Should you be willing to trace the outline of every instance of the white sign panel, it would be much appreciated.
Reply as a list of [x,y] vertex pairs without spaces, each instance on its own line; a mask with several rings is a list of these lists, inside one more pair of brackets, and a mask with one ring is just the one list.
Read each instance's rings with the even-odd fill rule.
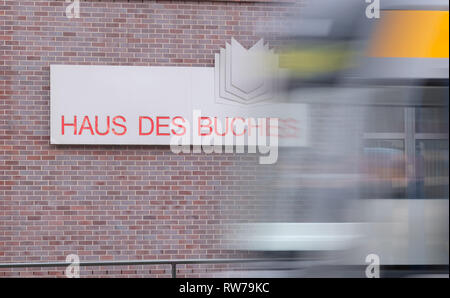
[[[198,144],[197,136],[204,136],[210,133],[222,136],[226,134],[245,135],[257,133],[260,126],[267,125],[265,133],[274,133],[269,121],[258,122],[258,119],[278,118],[277,132],[280,146],[305,146],[307,142],[307,106],[300,104],[279,103],[275,93],[275,83],[264,74],[264,69],[270,69],[270,64],[259,65],[258,75],[250,78],[253,74],[239,63],[240,59],[248,60],[248,68],[258,64],[258,57],[273,64],[274,55],[261,41],[249,50],[243,49],[235,40],[216,56],[216,67],[165,67],[51,65],[51,144],[132,144],[169,145],[172,137],[184,133],[190,133],[190,144]],[[242,121],[241,132],[236,128]],[[265,52],[272,55],[268,60]]]

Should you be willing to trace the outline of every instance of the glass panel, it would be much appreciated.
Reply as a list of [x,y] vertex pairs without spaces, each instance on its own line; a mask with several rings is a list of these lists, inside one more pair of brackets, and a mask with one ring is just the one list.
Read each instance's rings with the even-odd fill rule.
[[415,164],[416,188],[417,198],[448,198],[449,192],[449,170],[448,139],[446,140],[416,140],[416,160]]
[[405,198],[406,194],[405,156],[404,152],[404,140],[398,140],[368,139],[364,141],[363,158],[363,168],[362,170],[364,175],[362,193],[362,198]]
[[368,109],[366,121],[365,132],[370,133],[400,133],[404,132],[404,108],[400,107],[369,107]]
[[416,120],[416,133],[448,133],[448,107],[423,107],[421,108],[416,108],[415,116]]

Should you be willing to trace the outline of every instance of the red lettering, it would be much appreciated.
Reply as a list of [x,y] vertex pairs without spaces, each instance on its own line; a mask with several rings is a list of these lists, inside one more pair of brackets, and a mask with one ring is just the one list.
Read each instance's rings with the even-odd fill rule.
[[167,136],[171,134],[169,132],[163,133],[160,132],[160,128],[163,127],[169,127],[169,125],[167,124],[161,124],[159,121],[163,119],[170,119],[170,117],[166,116],[157,116],[156,119],[156,135],[158,136],[165,135]]
[[[212,134],[213,128],[211,127],[212,121],[209,117],[200,117],[198,120],[199,127],[198,130],[199,130],[198,133],[200,136],[207,136]],[[206,128],[207,126],[209,129],[209,133],[202,133],[202,128]],[[202,120],[208,120],[208,124],[206,125],[202,124]]]
[[[94,131],[91,124],[88,116],[85,116],[84,118],[81,126],[78,135],[81,135],[83,131],[83,130],[88,129],[90,131],[91,135],[94,135]],[[86,125],[87,123],[87,127]]]
[[218,130],[218,124],[217,117],[215,117],[214,120],[214,130],[216,135],[221,136],[225,136],[228,132],[228,119],[230,118],[226,117],[225,120],[225,132],[223,133],[219,133]]
[[[254,118],[248,118],[248,135],[251,136],[252,129],[255,128],[256,128],[256,131],[260,130],[260,136],[263,136],[263,132],[264,122],[266,122],[267,119],[265,117],[260,123],[260,118],[258,118],[254,121],[259,124],[257,125],[252,125]],[[259,129],[260,128],[262,129]]]
[[[301,128],[297,127],[298,120],[292,118],[289,118],[284,120],[282,119],[279,120],[281,127],[279,127],[280,131],[279,137],[282,138],[294,138],[298,137]],[[282,125],[285,124],[286,126]]]
[[[274,125],[276,126],[271,125],[270,121],[270,117],[269,119],[269,123],[268,125],[269,129],[267,133],[267,136],[274,136],[278,137],[283,138],[282,131],[283,131],[283,127],[282,126],[280,127],[281,123],[282,125],[283,120],[279,119],[278,124],[279,124],[278,126]],[[278,132],[278,134],[272,132],[272,130],[275,130],[275,128]]]
[[243,118],[239,117],[235,118],[234,117],[231,123],[232,131],[232,132],[234,136],[241,136],[245,134],[246,133],[246,129],[244,128],[243,132],[241,134],[237,134],[234,129],[234,124],[235,120],[241,120],[244,124],[245,126],[245,120]]
[[173,135],[181,136],[185,134],[186,132],[186,127],[180,124],[178,124],[174,121],[177,119],[181,119],[181,120],[184,124],[185,122],[184,118],[180,116],[177,116],[172,119],[172,123],[173,125],[178,127],[182,129],[182,133],[178,133],[173,129],[171,130]]
[[[139,135],[151,135],[154,129],[154,123],[152,118],[151,117],[141,116],[139,118]],[[149,132],[143,132],[142,129],[142,119],[149,120],[151,124],[151,128]]]
[[124,123],[126,123],[126,119],[122,116],[117,116],[113,118],[112,123],[117,126],[121,127],[124,130],[121,132],[120,133],[115,130],[115,128],[112,128],[112,130],[114,134],[119,136],[124,135],[127,131],[127,129],[125,125],[123,124],[117,123],[117,119],[123,120],[121,121]]
[[106,124],[107,128],[105,132],[100,132],[98,128],[98,116],[95,116],[95,132],[99,135],[104,136],[102,135],[107,135],[109,133],[110,127],[110,116],[107,116],[107,120]]
[[73,126],[74,128],[74,135],[76,135],[77,131],[77,118],[78,117],[74,116],[74,123],[65,123],[64,120],[64,116],[62,116],[62,135],[66,134],[65,133],[64,127],[67,126]]

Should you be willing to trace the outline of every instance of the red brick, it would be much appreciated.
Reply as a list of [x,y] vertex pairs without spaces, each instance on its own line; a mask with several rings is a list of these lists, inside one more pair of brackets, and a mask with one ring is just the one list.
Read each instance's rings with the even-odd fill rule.
[[[67,254],[76,253],[84,260],[207,258],[237,257],[237,252],[224,250],[217,239],[222,233],[221,226],[234,219],[241,210],[236,200],[249,206],[258,193],[249,186],[256,180],[252,173],[257,163],[257,156],[187,154],[174,157],[168,146],[117,146],[49,145],[50,64],[134,65],[151,66],[213,66],[215,53],[235,36],[247,48],[263,36],[275,48],[279,40],[276,35],[282,25],[279,18],[271,26],[270,19],[297,14],[299,5],[283,3],[291,1],[269,0],[189,1],[81,1],[81,19],[64,18],[66,3],[62,1],[34,0],[0,0],[0,241],[0,262],[64,261]],[[82,268],[81,276],[111,276],[170,277],[170,266],[114,266]],[[64,276],[64,268],[34,268],[16,270],[0,269],[0,276]],[[181,266],[178,273],[183,277],[201,276],[205,269],[226,268],[217,264],[200,267]],[[228,213],[220,211],[220,206],[225,206]],[[263,21],[266,27],[259,27]]]

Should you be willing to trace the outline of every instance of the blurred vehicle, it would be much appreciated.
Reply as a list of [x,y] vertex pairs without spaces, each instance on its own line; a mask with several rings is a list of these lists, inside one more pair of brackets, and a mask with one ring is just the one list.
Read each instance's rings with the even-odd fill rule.
[[[365,12],[367,4],[363,1],[353,0],[332,1],[319,0],[307,2],[301,19],[290,34],[291,43],[286,46],[280,58],[280,65],[291,72],[286,90],[291,100],[311,105],[310,123],[312,140],[310,148],[279,151],[285,160],[280,160],[277,171],[278,181],[268,185],[274,189],[267,213],[258,221],[236,227],[241,232],[235,242],[235,248],[265,253],[271,257],[294,257],[301,260],[313,256],[312,262],[294,263],[287,266],[275,262],[265,267],[269,272],[274,268],[284,268],[274,276],[353,276],[364,277],[364,269],[359,268],[352,272],[341,269],[348,265],[367,265],[364,258],[371,253],[379,255],[382,266],[411,266],[402,271],[387,269],[383,276],[407,276],[422,273],[434,273],[433,268],[439,267],[438,273],[448,273],[448,227],[449,223],[448,204],[448,122],[449,18],[447,1],[382,1],[380,19],[367,19]],[[339,270],[332,270],[327,265],[342,266]]]
[[361,174],[366,178],[362,180],[361,187],[361,197],[369,198],[375,191],[377,196],[384,195],[382,196],[401,198],[404,194],[404,190],[407,184],[406,169],[406,157],[401,149],[377,147],[373,148],[369,147],[363,148],[363,156]]

